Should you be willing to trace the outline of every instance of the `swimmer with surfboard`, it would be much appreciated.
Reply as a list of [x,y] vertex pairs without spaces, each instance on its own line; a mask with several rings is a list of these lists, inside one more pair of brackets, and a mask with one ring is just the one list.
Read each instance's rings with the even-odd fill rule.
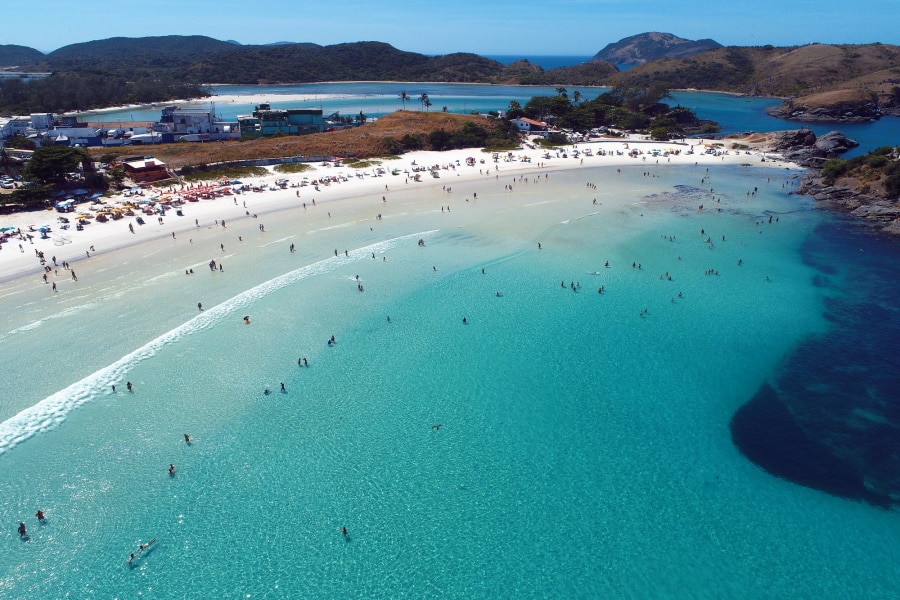
[[155,537],[148,542],[144,544],[140,544],[136,553],[131,553],[129,557],[126,562],[130,564],[144,552],[149,547],[156,542],[157,538]]

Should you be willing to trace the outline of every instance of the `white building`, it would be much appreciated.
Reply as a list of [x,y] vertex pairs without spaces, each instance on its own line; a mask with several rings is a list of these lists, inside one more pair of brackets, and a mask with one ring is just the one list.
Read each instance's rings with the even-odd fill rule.
[[512,123],[522,132],[543,131],[547,129],[547,123],[538,121],[525,117],[522,117],[510,120],[511,124]]
[[34,113],[30,115],[31,124],[34,129],[41,130],[47,130],[53,127],[54,119],[54,115],[51,113]]
[[218,121],[213,109],[177,107],[163,108],[161,120],[155,130],[160,132],[173,134],[175,141],[182,137],[193,141],[196,136],[203,136],[196,139],[207,139],[212,140],[225,139],[239,136],[237,123],[231,123]]
[[26,136],[33,131],[30,117],[22,116],[15,116],[11,117],[0,117],[0,140],[4,140],[15,135],[21,135]]

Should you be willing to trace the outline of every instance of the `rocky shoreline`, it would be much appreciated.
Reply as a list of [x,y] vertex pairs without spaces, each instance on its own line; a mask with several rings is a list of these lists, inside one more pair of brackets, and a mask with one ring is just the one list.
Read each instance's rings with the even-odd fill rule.
[[852,217],[870,225],[881,232],[893,235],[900,236],[900,203],[886,198],[859,190],[835,185],[828,185],[823,182],[820,169],[811,169],[801,180],[797,192],[814,198],[822,207],[840,212],[848,213]]
[[882,110],[877,101],[861,102],[842,102],[827,106],[812,107],[808,105],[788,100],[780,105],[766,110],[767,114],[777,118],[805,122],[840,123],[861,123],[875,121],[885,114]]
[[846,213],[852,217],[872,226],[881,232],[900,236],[900,203],[887,197],[880,186],[865,184],[852,177],[845,177],[830,185],[826,183],[822,175],[822,166],[826,160],[835,158],[859,144],[836,131],[820,136],[807,129],[800,129],[771,133],[767,143],[772,151],[779,153],[783,158],[808,168],[796,192],[813,197],[824,208]]

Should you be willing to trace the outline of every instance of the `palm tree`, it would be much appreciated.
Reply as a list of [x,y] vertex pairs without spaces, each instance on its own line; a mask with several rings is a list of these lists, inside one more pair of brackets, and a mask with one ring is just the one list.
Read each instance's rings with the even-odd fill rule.
[[581,98],[581,93],[577,90],[573,92],[572,98],[573,102],[577,103],[579,102]]
[[567,91],[565,87],[558,87],[557,86],[556,91],[558,95],[563,97],[567,97]]
[[410,99],[408,94],[405,90],[400,92],[399,97],[400,98],[402,103],[403,103],[403,110],[405,110],[405,102],[409,100]]
[[420,95],[419,100],[423,107],[423,110],[426,106],[426,105],[430,106],[429,97],[427,93],[424,92]]

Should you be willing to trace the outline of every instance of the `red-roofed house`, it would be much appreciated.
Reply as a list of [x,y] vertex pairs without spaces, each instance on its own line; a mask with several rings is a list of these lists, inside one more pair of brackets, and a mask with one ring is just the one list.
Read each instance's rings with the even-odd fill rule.
[[547,123],[538,121],[524,117],[513,119],[510,122],[514,124],[522,132],[546,131],[547,127]]

